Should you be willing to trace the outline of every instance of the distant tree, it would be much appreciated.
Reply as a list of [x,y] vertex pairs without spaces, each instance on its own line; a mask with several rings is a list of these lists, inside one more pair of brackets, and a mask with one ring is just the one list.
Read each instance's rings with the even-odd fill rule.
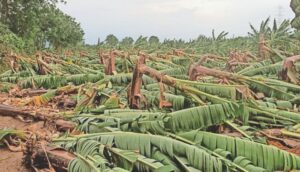
[[14,33],[25,41],[26,49],[31,49],[35,48],[39,49],[44,48],[46,44],[50,43],[52,47],[58,48],[76,44],[82,41],[84,33],[79,24],[75,20],[75,19],[63,13],[56,5],[59,2],[65,2],[61,0],[1,0],[0,5],[0,21],[5,25]]
[[177,41],[169,39],[165,39],[163,42],[164,45],[168,47],[175,47],[175,42]]
[[160,42],[159,38],[156,36],[150,36],[148,40],[149,44],[151,47],[156,46],[158,46]]
[[295,18],[293,19],[291,23],[292,27],[297,28],[295,29],[300,30],[300,1],[298,0],[291,0],[290,6],[295,14]]
[[117,46],[119,42],[118,38],[114,35],[113,34],[109,34],[106,38],[105,40],[106,44],[107,44],[111,47],[116,47]]
[[207,36],[203,35],[199,35],[197,39],[195,40],[200,42],[203,41],[208,41],[209,39]]
[[125,37],[125,39],[124,37],[120,43],[120,46],[123,47],[128,48],[132,46],[133,46],[134,40],[132,37]]
[[74,46],[83,41],[83,37],[84,33],[80,26],[80,24],[75,21],[75,19],[69,16],[64,14],[64,13],[57,9],[53,10],[52,13],[54,13],[52,18],[44,21],[49,21],[45,24],[48,25],[52,24],[53,29],[45,29],[45,33],[46,33],[48,39],[47,40],[55,49],[62,48],[60,47]]

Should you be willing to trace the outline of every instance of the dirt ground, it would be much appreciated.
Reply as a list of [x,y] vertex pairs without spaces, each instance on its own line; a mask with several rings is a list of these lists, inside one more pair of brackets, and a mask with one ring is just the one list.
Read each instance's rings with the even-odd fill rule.
[[[0,148],[0,172],[30,172],[31,170],[25,168],[22,164],[23,152],[12,152],[6,148]],[[12,118],[13,117],[0,116],[0,129],[6,128],[21,129],[25,129],[31,125],[23,122],[18,119]]]
[[32,170],[27,169],[22,165],[22,161],[23,153],[21,152],[12,152],[5,148],[1,148],[0,151],[0,172],[29,172]]
[[[26,132],[26,136],[33,136],[34,139],[39,142],[44,141],[48,142],[53,136],[58,136],[59,132],[57,131],[56,124],[56,120],[50,120],[53,114],[55,114],[60,111],[55,107],[53,107],[50,103],[44,106],[34,107],[36,106],[23,106],[22,103],[30,98],[28,97],[18,98],[9,94],[0,92],[0,104],[6,105],[10,105],[17,108],[19,110],[24,111],[28,111],[32,114],[38,113],[43,114],[44,117],[50,117],[45,120],[35,120],[30,118],[28,119],[21,116],[17,116],[13,117],[9,116],[2,116],[5,115],[10,115],[8,114],[4,114],[0,115],[0,129],[5,129],[5,128],[21,130]],[[6,146],[0,147],[0,172],[29,172],[33,170],[26,169],[22,162],[23,156],[23,152],[13,152],[9,150]],[[25,149],[23,146],[23,150]]]
[[[13,129],[21,130],[30,132],[34,132],[42,136],[48,137],[48,135],[50,135],[48,127],[44,126],[44,122],[42,121],[27,123],[24,122],[17,118],[10,117],[6,116],[0,116],[0,129],[8,128]],[[0,172],[30,172],[33,170],[28,169],[22,164],[23,158],[23,152],[14,152],[10,151],[7,147],[0,147]]]

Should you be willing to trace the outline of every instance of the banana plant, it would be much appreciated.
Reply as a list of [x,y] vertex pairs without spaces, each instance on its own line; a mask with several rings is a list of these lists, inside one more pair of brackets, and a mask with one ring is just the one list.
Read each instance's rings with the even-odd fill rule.
[[[198,131],[187,132],[179,135],[170,135],[169,137],[156,135],[121,132],[116,132],[89,134],[71,137],[54,139],[54,143],[63,147],[80,155],[80,158],[84,158],[89,160],[91,165],[97,164],[96,168],[103,168],[103,164],[120,167],[130,171],[137,169],[141,171],[180,171],[184,170],[189,171],[197,170],[206,171],[250,171],[299,170],[299,166],[300,158],[297,156],[270,146],[265,145],[242,139],[216,134]],[[74,160],[68,167],[74,171],[78,171],[75,167],[81,167],[80,162]],[[152,162],[161,162],[161,165]]]

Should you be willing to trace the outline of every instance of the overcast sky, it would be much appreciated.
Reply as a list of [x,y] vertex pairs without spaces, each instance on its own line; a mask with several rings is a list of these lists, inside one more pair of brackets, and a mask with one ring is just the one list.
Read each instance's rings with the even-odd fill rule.
[[60,5],[61,9],[68,14],[76,18],[77,21],[80,22],[85,32],[85,39],[87,43],[96,43],[99,36],[102,42],[108,34],[114,34],[120,39],[126,36],[130,36],[136,38],[141,35],[147,36],[156,35],[162,39],[167,38],[182,38],[186,40],[196,37],[201,34],[207,35],[211,35],[211,30],[215,29],[217,33],[224,30],[235,36],[242,35],[246,35],[249,30],[249,22],[257,26],[260,22],[268,17],[284,19],[292,19],[294,15],[289,6],[290,0],[66,0],[69,2],[65,5]]

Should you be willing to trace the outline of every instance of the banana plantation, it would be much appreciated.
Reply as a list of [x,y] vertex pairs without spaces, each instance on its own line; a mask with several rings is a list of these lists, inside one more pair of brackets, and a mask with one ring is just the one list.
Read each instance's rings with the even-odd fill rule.
[[22,152],[24,167],[39,172],[45,171],[54,172],[178,172],[260,172],[283,171],[300,171],[300,46],[299,31],[293,29],[299,27],[300,1],[293,0],[291,6],[296,15],[295,19],[291,21],[286,20],[279,22],[269,19],[262,21],[259,27],[250,25],[248,36],[244,37],[228,38],[225,31],[218,34],[213,31],[211,37],[201,36],[192,41],[174,40],[166,40],[161,43],[154,38],[140,37],[136,42],[125,40],[121,42],[106,39],[105,43],[94,46],[85,46],[54,51],[37,51],[33,56],[0,49],[0,121],[10,117],[19,122],[15,124],[9,123],[9,127],[3,127],[0,122],[0,147],[5,147],[12,152]]

